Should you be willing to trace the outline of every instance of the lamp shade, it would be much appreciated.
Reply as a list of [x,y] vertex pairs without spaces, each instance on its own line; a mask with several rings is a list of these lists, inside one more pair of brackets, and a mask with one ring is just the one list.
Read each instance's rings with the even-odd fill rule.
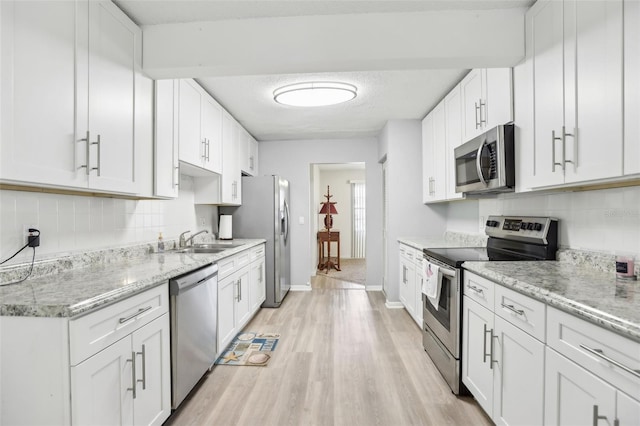
[[335,207],[335,203],[331,202],[324,202],[326,203],[322,203],[322,206],[320,211],[319,214],[338,214],[338,213]]

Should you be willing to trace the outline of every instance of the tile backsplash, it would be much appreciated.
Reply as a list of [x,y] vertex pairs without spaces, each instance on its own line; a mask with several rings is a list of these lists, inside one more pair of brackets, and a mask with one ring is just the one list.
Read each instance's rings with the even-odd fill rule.
[[[160,231],[165,239],[175,239],[182,231],[206,229],[210,232],[217,230],[217,206],[194,205],[193,180],[187,176],[181,176],[180,198],[172,200],[131,200],[97,197],[0,190],[0,260],[6,259],[26,243],[24,227],[33,226],[41,231],[41,244],[36,250],[36,259],[51,257],[61,253],[89,250],[156,241]],[[6,264],[24,263],[31,260],[32,252],[29,248]]]
[[555,217],[560,220],[559,243],[561,247],[607,253],[626,252],[640,256],[640,186],[575,192],[503,194],[495,198],[479,200],[478,216],[485,219],[490,214],[509,215],[535,215]]

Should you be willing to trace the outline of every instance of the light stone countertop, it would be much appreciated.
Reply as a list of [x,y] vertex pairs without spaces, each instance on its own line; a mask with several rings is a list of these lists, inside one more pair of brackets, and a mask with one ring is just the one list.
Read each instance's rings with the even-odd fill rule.
[[0,316],[63,317],[74,317],[128,297],[145,290],[166,282],[170,279],[207,265],[265,242],[263,239],[235,239],[233,244],[243,244],[215,254],[185,254],[168,251],[164,253],[153,253],[130,257],[123,255],[120,260],[96,263],[83,267],[34,278],[27,279],[24,283],[0,287]]
[[504,262],[494,261],[492,262],[464,262],[463,268],[502,285],[536,299],[634,340],[640,342],[640,281],[617,281],[614,273],[601,271],[581,265],[577,265],[565,262],[551,261],[538,262],[534,261]]
[[462,247],[486,247],[487,236],[479,234],[470,234],[448,231],[443,236],[423,237],[402,237],[398,238],[398,242],[414,248],[418,250],[422,250],[426,248],[439,248]]

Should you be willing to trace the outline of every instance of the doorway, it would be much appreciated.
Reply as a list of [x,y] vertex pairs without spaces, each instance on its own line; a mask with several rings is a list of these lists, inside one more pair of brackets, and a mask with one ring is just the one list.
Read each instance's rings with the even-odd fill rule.
[[[314,254],[313,275],[329,279],[323,279],[323,286],[337,285],[341,288],[347,288],[364,289],[366,284],[366,174],[365,163],[341,163],[337,164],[311,164],[311,195],[312,239],[314,243],[318,241],[319,233],[326,232],[324,220],[326,215],[319,213],[323,202],[327,201],[326,195],[328,190],[337,213],[332,215],[332,223],[331,228],[332,240],[339,239],[328,243],[324,243],[325,250],[330,252],[330,257],[335,263],[339,263],[339,271],[333,268],[318,270],[318,263],[322,260],[319,254],[320,248],[319,244],[311,244],[315,247]],[[338,243],[340,247],[340,255],[338,260],[338,256]],[[329,249],[326,244],[331,244]]]

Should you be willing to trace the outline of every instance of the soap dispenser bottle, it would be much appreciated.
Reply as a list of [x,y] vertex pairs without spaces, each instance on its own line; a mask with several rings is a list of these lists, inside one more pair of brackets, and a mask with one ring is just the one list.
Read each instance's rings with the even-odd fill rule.
[[163,253],[165,250],[165,245],[163,239],[162,232],[160,232],[158,237],[157,248],[157,252],[159,253]]

